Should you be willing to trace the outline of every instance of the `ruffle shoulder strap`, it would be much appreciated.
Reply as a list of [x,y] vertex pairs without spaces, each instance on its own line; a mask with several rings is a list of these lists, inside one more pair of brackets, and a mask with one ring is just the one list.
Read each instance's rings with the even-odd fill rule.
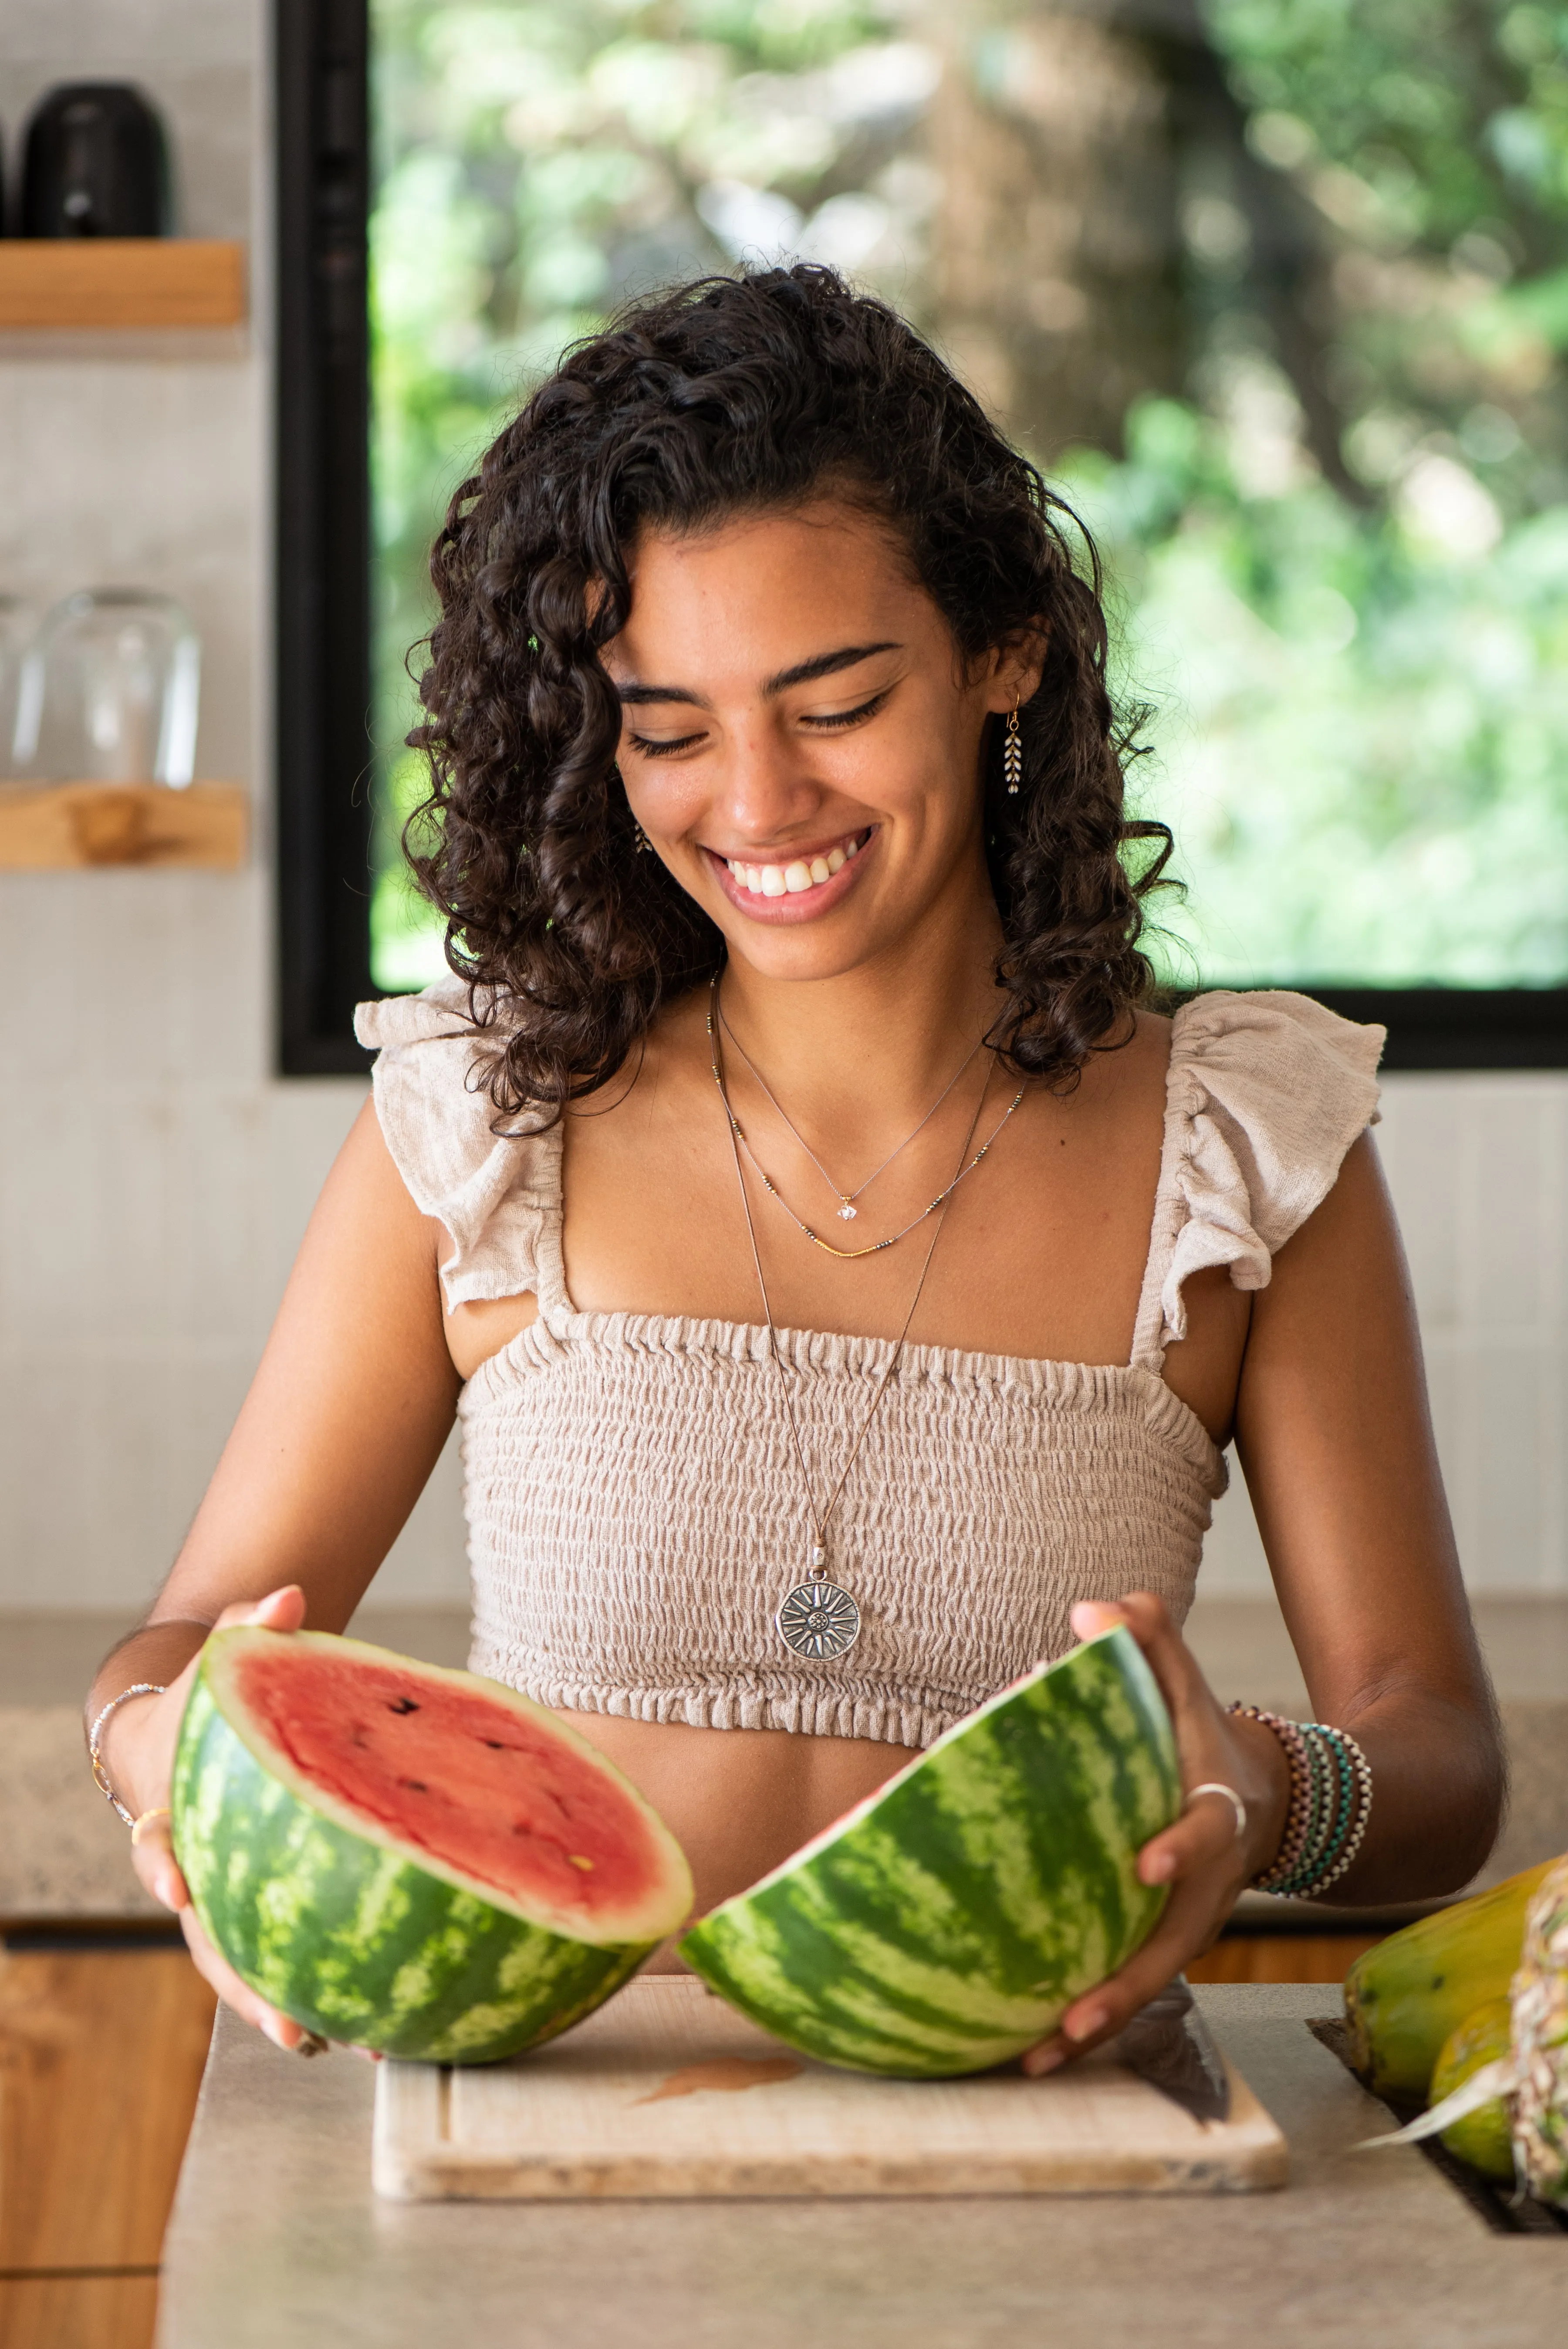
[[1253,1291],[1269,1284],[1273,1257],[1331,1190],[1350,1144],[1377,1117],[1377,1068],[1387,1034],[1381,1027],[1352,1024],[1305,996],[1284,991],[1215,992],[1194,999],[1174,1019],[1161,1167],[1132,1360],[1158,1370],[1166,1346],[1187,1334],[1184,1283],[1206,1266],[1225,1265],[1236,1288]]
[[468,986],[450,977],[418,993],[360,1005],[354,1025],[359,1042],[378,1050],[372,1081],[378,1120],[392,1158],[418,1207],[444,1226],[455,1247],[440,1275],[449,1305],[533,1292],[544,1315],[565,1300],[561,1237],[561,1125],[537,1134],[499,1136],[491,1130],[497,1116],[476,1067],[477,1032],[469,1018]]

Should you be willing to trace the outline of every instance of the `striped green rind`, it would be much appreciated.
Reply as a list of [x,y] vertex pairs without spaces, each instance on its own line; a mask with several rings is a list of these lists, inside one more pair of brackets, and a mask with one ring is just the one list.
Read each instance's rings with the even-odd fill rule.
[[1156,1682],[1132,1636],[1121,1626],[1032,1675],[959,1724],[858,1810],[750,1890],[727,1901],[683,1936],[681,1954],[714,1990],[787,2044],[837,2065],[885,2075],[945,2076],[981,2071],[1010,2059],[1050,2031],[1071,2001],[1121,1966],[1154,1930],[1168,1893],[1138,1881],[1138,1850],[1179,1815],[1182,1794],[1172,1728]]
[[174,1847],[203,1930],[237,1973],[269,2003],[323,2035],[400,2057],[453,2064],[482,2063],[511,2055],[558,2034],[597,2007],[634,1973],[656,1941],[596,1947],[535,1924],[327,1816],[267,1769],[223,1713],[204,1663],[194,1683],[179,1738],[171,1796]]

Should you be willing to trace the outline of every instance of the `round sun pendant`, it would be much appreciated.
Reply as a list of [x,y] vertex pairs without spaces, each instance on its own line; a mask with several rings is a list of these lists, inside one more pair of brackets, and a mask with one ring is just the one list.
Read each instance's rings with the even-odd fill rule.
[[838,1586],[822,1578],[802,1583],[786,1596],[776,1614],[776,1625],[785,1645],[799,1656],[813,1660],[832,1660],[843,1655],[857,1642],[861,1629],[861,1613],[852,1597]]

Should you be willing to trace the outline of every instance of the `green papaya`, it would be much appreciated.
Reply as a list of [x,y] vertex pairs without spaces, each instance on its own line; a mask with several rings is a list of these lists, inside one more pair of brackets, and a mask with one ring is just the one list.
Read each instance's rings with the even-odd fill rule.
[[[1484,2002],[1451,2033],[1441,2049],[1431,2078],[1429,2102],[1435,2106],[1485,2064],[1511,2055],[1511,2001],[1506,1995]],[[1440,2140],[1449,2152],[1491,2178],[1511,2183],[1515,2174],[1508,2100],[1501,2095],[1443,2129]]]
[[1355,2067],[1375,2094],[1427,2102],[1435,2066],[1445,2042],[1479,2007],[1506,1996],[1520,1960],[1529,1901],[1555,1862],[1547,1861],[1480,1894],[1424,1918],[1379,1942],[1355,1962],[1346,1979],[1344,1995]]

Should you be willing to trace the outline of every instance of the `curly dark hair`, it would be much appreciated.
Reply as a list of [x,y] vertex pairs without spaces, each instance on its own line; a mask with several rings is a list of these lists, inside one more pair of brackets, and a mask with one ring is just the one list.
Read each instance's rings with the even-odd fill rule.
[[[427,719],[407,739],[429,757],[432,790],[405,835],[418,885],[448,918],[447,954],[489,1039],[480,1066],[500,1118],[561,1108],[607,1083],[641,1043],[663,1002],[713,972],[723,954],[722,934],[656,857],[634,854],[634,824],[614,765],[622,712],[599,652],[629,616],[628,557],[640,531],[691,529],[830,493],[855,501],[894,530],[965,660],[1047,629],[1044,677],[1022,714],[1023,791],[1002,790],[1000,720],[986,745],[986,850],[1005,938],[997,977],[1009,999],[991,1039],[1016,1071],[1065,1090],[1092,1052],[1125,1040],[1151,976],[1139,947],[1145,900],[1171,852],[1166,827],[1124,816],[1123,741],[1108,695],[1101,565],[1088,535],[931,348],[885,305],[852,292],[830,269],[803,264],[698,281],[636,304],[566,354],[455,494],[431,558],[441,609],[419,690]],[[1156,844],[1134,872],[1124,851],[1140,841]]]

